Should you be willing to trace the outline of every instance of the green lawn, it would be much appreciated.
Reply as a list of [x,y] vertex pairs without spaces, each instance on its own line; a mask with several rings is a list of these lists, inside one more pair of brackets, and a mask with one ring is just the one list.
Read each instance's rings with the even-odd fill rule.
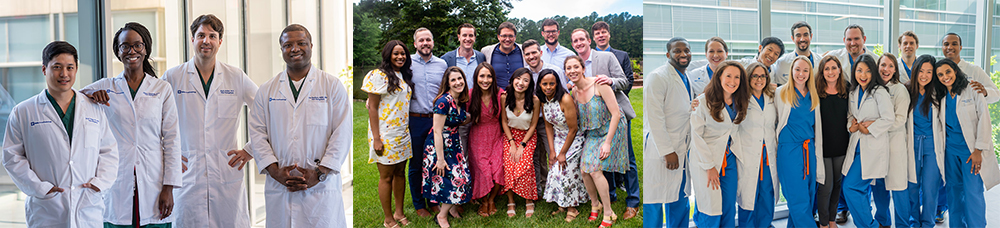
[[[354,190],[354,221],[355,227],[380,227],[383,219],[381,208],[377,193],[377,184],[378,174],[374,164],[368,164],[367,125],[367,112],[362,101],[355,101],[354,106],[354,145],[355,151],[353,160],[355,169]],[[524,218],[525,209],[523,199],[516,199],[518,216],[511,218],[505,216],[507,198],[501,195],[496,202],[500,211],[489,217],[482,217],[476,214],[478,205],[470,203],[464,206],[466,210],[461,219],[449,218],[450,224],[455,227],[567,227],[567,223],[563,220],[565,213],[556,216],[552,216],[548,214],[558,208],[554,204],[546,203],[536,203],[536,211],[532,218]],[[642,89],[633,89],[630,93],[631,102],[639,117],[632,120],[633,147],[636,154],[640,183],[642,179],[642,98]],[[412,223],[409,227],[437,227],[432,217],[418,217],[413,209],[407,187],[404,206],[404,212]],[[601,221],[588,222],[587,218],[590,205],[584,204],[577,208],[582,212],[568,227],[596,227]],[[629,220],[617,220],[615,227],[642,227],[642,210],[639,215]],[[611,206],[620,217],[624,214],[625,206],[625,192],[618,189],[619,200]]]

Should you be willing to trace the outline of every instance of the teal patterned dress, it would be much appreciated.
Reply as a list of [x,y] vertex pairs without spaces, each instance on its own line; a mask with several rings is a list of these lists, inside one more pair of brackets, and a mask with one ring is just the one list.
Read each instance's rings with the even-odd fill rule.
[[[579,104],[578,107],[579,129],[584,132],[585,137],[583,151],[583,155],[581,159],[581,171],[586,173],[601,171],[624,173],[629,169],[628,160],[627,148],[625,144],[628,130],[624,113],[622,114],[612,140],[611,150],[609,156],[603,160],[600,159],[600,149],[609,130],[612,115],[603,99],[595,94],[588,102]],[[622,110],[615,110],[620,113]]]

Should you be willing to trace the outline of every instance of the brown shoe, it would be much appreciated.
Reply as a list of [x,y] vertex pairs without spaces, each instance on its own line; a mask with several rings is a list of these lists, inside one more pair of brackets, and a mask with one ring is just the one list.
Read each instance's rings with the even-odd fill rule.
[[627,207],[624,214],[623,219],[627,220],[632,218],[636,216],[638,211],[638,208]]
[[420,209],[416,211],[417,215],[423,217],[430,217],[431,215],[431,213],[426,209]]

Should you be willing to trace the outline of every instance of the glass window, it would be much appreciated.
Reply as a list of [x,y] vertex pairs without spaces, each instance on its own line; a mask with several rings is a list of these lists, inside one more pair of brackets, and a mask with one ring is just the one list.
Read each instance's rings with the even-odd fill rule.
[[685,0],[654,0],[644,2],[643,42],[644,46],[643,61],[647,63],[651,63],[650,67],[644,67],[644,71],[649,72],[667,62],[666,47],[667,41],[674,37],[685,37],[691,45],[692,61],[705,60],[704,44],[707,39],[716,36],[723,38],[730,46],[729,59],[736,59],[755,55],[757,44],[759,40],[759,31],[756,0],[707,1]]
[[884,16],[882,12],[883,8],[879,1],[818,2],[776,0],[772,2],[771,25],[771,35],[779,38],[785,43],[786,53],[794,51],[795,46],[792,42],[791,25],[799,21],[806,21],[812,27],[813,35],[811,42],[811,51],[821,53],[844,48],[843,38],[844,29],[851,24],[858,24],[863,28],[866,38],[866,46],[869,50],[873,49],[875,44],[882,40],[884,28],[882,26]]
[[[974,45],[976,40],[975,33],[975,0],[942,1],[917,1],[909,0],[900,2],[900,9],[899,32],[913,31],[920,41],[919,47],[916,52],[917,55],[930,54],[940,58],[943,57],[940,41],[944,34],[954,32],[963,38],[963,49],[960,54],[965,61],[972,61],[975,54],[975,49]],[[892,51],[898,53],[898,49]]]
[[28,16],[11,18],[6,20],[6,25],[8,29],[7,39],[9,51],[8,62],[40,61],[41,51],[48,43],[52,41],[51,36],[52,32],[48,16]]

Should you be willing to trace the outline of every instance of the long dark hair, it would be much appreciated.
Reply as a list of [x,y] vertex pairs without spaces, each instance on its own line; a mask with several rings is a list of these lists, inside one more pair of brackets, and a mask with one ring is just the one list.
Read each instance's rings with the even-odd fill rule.
[[716,122],[723,122],[721,111],[725,109],[725,104],[724,91],[721,84],[721,78],[724,70],[730,67],[734,67],[739,70],[740,84],[736,91],[732,95],[731,99],[737,111],[737,115],[733,123],[738,124],[742,122],[746,115],[746,112],[750,97],[748,88],[749,81],[746,72],[738,62],[730,60],[720,63],[718,70],[716,70],[705,90],[705,98],[711,115]]
[[388,83],[388,93],[392,93],[401,89],[400,83],[398,77],[396,77],[392,57],[392,52],[395,47],[398,46],[402,47],[406,56],[406,60],[403,66],[398,70],[402,75],[403,80],[412,88],[412,77],[410,53],[406,45],[398,40],[392,40],[387,42],[381,52],[382,60],[378,68],[380,70],[386,75]]
[[947,96],[948,92],[952,93],[956,95],[960,95],[968,86],[969,82],[965,73],[960,70],[955,62],[947,58],[942,59],[937,61],[935,65],[935,76],[937,76],[936,70],[940,69],[944,65],[949,65],[955,72],[955,81],[953,84],[952,89],[948,91],[947,87],[941,83],[938,83],[937,86],[942,93],[937,95],[937,99],[939,100]]
[[513,83],[515,79],[526,74],[529,82],[525,92],[525,100],[523,109],[528,113],[532,112],[533,106],[533,100],[530,96],[534,95],[534,90],[535,84],[531,77],[529,68],[520,68],[515,70],[509,80],[508,86],[505,90],[506,92],[506,96],[505,107],[509,108],[514,111],[515,107],[516,101],[514,86]]
[[143,65],[143,73],[156,77],[155,69],[150,62],[152,43],[152,39],[150,33],[146,27],[136,22],[129,22],[115,33],[113,39],[113,51],[116,57],[121,60],[120,54],[125,54],[123,53],[119,53],[120,49],[119,46],[122,44],[119,38],[122,33],[130,30],[136,32],[142,39],[144,46],[145,54],[142,61]]
[[[931,105],[939,109],[940,105],[939,100],[935,99],[935,95],[947,93],[936,86],[940,84],[936,76],[935,58],[930,55],[926,54],[920,56],[914,61],[914,65],[911,72],[914,72],[907,86],[911,101],[907,112],[911,112],[919,105],[920,109],[923,113],[928,113]],[[924,98],[925,97],[924,101],[918,104],[917,101],[920,95],[920,89],[921,87],[918,81],[918,76],[923,67],[921,66],[925,63],[930,63],[932,75],[930,81],[924,88]]]
[[[881,65],[883,63],[883,59],[887,59],[889,60],[884,60],[894,65],[894,72],[890,80],[885,82],[887,84],[891,82],[896,83],[900,83],[900,67],[898,63],[896,61],[896,56],[890,53],[885,53],[877,60],[877,65]],[[881,78],[881,74],[878,74],[880,78]]]
[[[479,119],[478,118],[483,111],[482,108],[482,95],[489,94],[491,102],[489,106],[494,117],[499,117],[499,103],[498,92],[499,88],[496,79],[496,75],[494,70],[490,63],[482,62],[475,68],[474,75],[468,76],[473,78],[473,83],[469,100],[469,108],[468,106],[469,113],[474,122],[478,123]],[[494,79],[486,91],[483,91],[478,85],[479,81],[478,76],[483,71],[488,71],[492,78]]]
[[845,72],[840,61],[836,56],[832,55],[827,55],[821,59],[818,65],[817,78],[819,78],[816,82],[818,92],[817,92],[820,98],[825,98],[829,95],[825,91],[826,87],[828,86],[825,77],[825,67],[827,63],[831,61],[835,62],[836,67],[840,68],[841,74],[835,86],[837,91],[836,95],[842,98],[847,98],[848,96],[847,81],[843,79],[845,74]]
[[851,79],[850,91],[854,91],[856,89],[860,86],[857,80],[856,73],[857,67],[861,64],[865,64],[869,68],[869,72],[871,76],[870,81],[863,89],[866,93],[873,93],[873,90],[879,86],[887,90],[889,89],[885,84],[880,75],[878,74],[876,62],[873,56],[869,54],[863,54],[859,57],[858,62],[852,66],[851,73],[852,76]]
[[[462,77],[462,81],[464,82],[466,77],[463,72],[461,68],[454,66],[447,68],[443,73],[438,93],[435,97],[435,101],[443,96],[443,95],[448,93],[450,89],[449,80],[451,73],[459,73]],[[453,99],[458,101],[459,106],[463,106],[469,99],[469,93],[466,91],[462,91],[459,95],[459,97]]]
[[[555,70],[549,69],[544,69],[538,73],[538,82],[535,91],[536,95],[540,100],[543,104],[548,102],[549,99],[555,98],[558,103],[558,99],[562,98],[566,92],[562,84],[558,74]],[[552,75],[555,79],[556,87],[557,87],[554,93],[552,98],[546,97],[546,96],[541,88],[540,82],[548,75]]]

